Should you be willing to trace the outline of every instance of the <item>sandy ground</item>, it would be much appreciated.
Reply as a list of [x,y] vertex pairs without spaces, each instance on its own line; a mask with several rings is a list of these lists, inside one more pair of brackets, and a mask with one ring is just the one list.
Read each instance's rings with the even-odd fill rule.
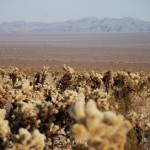
[[53,70],[57,70],[61,68],[65,64],[69,65],[80,71],[85,70],[95,70],[99,71],[104,70],[124,70],[129,71],[150,72],[150,34],[107,34],[103,35],[0,35],[0,67],[17,66],[23,68],[37,68],[44,65],[49,66]]

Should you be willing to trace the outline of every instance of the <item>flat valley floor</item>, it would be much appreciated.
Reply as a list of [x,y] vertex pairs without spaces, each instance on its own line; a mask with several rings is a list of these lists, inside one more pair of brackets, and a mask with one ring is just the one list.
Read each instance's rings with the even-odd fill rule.
[[18,35],[10,34],[0,35],[0,36],[0,67],[4,67],[15,66],[20,67],[23,69],[34,69],[38,68],[42,66],[49,66],[52,71],[60,70],[64,64],[71,66],[79,71],[90,70],[102,71],[109,70],[123,70],[127,71],[150,72],[150,34],[111,34],[91,35],[87,34],[83,35],[47,35],[43,35],[33,34],[35,35],[23,34]]

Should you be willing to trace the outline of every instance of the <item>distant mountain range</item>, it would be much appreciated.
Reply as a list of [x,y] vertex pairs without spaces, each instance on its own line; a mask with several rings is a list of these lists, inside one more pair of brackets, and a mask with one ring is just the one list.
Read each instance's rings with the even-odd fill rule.
[[0,33],[34,33],[51,34],[55,34],[70,33],[74,34],[79,33],[81,34],[86,33],[84,34],[93,33],[149,33],[150,31],[150,22],[143,21],[132,18],[127,17],[127,18],[116,19],[110,18],[106,18],[100,19],[93,17],[87,17],[87,18],[76,20],[70,20],[63,22],[46,23],[44,22],[25,22],[21,21],[15,22],[8,22],[0,23]]

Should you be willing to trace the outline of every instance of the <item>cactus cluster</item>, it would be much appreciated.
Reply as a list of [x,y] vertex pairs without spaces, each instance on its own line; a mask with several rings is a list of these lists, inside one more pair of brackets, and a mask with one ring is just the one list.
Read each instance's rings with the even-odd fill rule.
[[3,149],[13,150],[22,149],[28,150],[29,149],[42,149],[46,150],[57,149],[122,149],[127,145],[129,137],[127,134],[131,128],[135,131],[139,144],[143,143],[143,138],[145,140],[148,148],[148,140],[150,137],[150,127],[149,123],[150,115],[149,111],[144,104],[149,102],[150,98],[150,76],[138,73],[125,72],[121,71],[115,72],[111,72],[111,71],[99,73],[93,71],[89,72],[75,72],[71,67],[64,65],[64,72],[53,72],[49,71],[49,68],[45,67],[40,71],[29,75],[29,74],[22,71],[15,67],[8,69],[0,69],[0,148]]

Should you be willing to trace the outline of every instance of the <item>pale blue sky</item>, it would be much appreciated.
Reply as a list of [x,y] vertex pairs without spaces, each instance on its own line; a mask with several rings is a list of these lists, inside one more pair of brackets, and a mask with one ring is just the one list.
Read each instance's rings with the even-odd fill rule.
[[90,16],[94,16],[99,18],[108,17],[115,18],[128,17],[132,17],[143,20],[150,21],[150,0],[0,0],[0,22],[9,21],[42,21],[47,22],[64,21],[70,19],[77,19],[86,17]]

